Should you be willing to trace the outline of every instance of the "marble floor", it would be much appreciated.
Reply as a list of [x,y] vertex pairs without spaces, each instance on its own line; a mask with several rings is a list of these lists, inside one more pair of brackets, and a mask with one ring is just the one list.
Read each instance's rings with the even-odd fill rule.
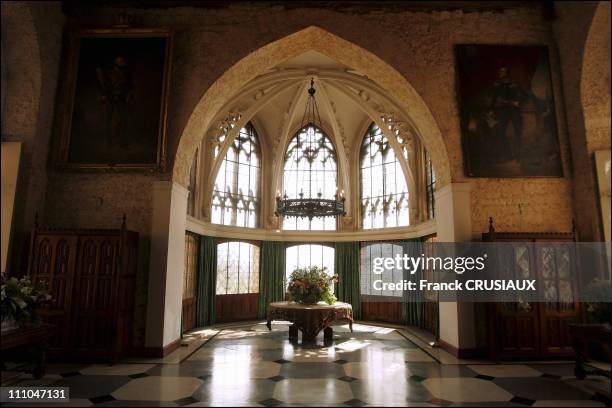
[[24,377],[17,381],[16,386],[44,385],[70,387],[71,406],[385,406],[604,406],[609,405],[610,380],[593,376],[587,381],[579,381],[573,376],[571,363],[481,364],[441,364],[395,329],[355,324],[353,334],[344,326],[335,326],[332,344],[324,344],[321,335],[318,345],[304,346],[288,342],[286,324],[274,324],[272,333],[261,323],[210,331],[200,347],[193,347],[179,359],[155,360],[131,360],[114,366],[100,365],[72,365],[50,364],[45,377],[39,380]]

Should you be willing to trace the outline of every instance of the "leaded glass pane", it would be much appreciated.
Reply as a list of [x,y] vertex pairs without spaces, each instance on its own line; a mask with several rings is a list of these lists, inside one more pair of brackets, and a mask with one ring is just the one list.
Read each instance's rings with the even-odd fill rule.
[[401,297],[403,294],[401,290],[375,290],[372,283],[376,280],[381,280],[384,282],[400,282],[403,278],[403,270],[400,268],[389,269],[385,268],[382,274],[375,274],[373,271],[373,263],[375,258],[394,258],[398,255],[403,256],[403,246],[398,244],[387,242],[381,242],[379,243],[366,244],[361,247],[360,275],[361,291],[361,295]]
[[190,233],[186,233],[185,238],[185,268],[183,278],[183,299],[188,299],[196,296],[197,268],[198,264],[197,260],[198,254],[198,238],[194,235]]
[[213,191],[211,218],[211,223],[249,227],[256,227],[259,204],[260,154],[258,138],[253,126],[248,123],[239,133],[229,148],[217,174]]
[[[337,175],[336,154],[331,140],[317,127],[309,125],[298,132],[289,143],[285,156],[285,161],[283,177],[284,194],[289,198],[299,198],[301,193],[306,198],[317,198],[319,193],[323,199],[334,199],[337,192]],[[283,219],[283,230],[336,230],[336,217],[318,217],[311,220],[304,218],[288,217]]]
[[245,242],[225,242],[217,245],[217,278],[216,295],[258,293],[259,287],[259,247]]
[[401,165],[387,139],[378,126],[372,124],[365,135],[361,151],[361,198],[362,224],[364,229],[383,228],[409,225],[409,211],[408,188]]
[[426,153],[426,182],[427,204],[427,211],[428,219],[433,219],[435,216],[435,202],[436,180],[436,176],[435,171],[433,167],[433,163],[429,155]]
[[323,245],[307,244],[302,245],[297,245],[286,248],[286,279],[288,279],[290,275],[295,269],[312,266],[327,267],[327,272],[331,277],[334,273],[334,262],[335,248]]
[[187,214],[191,216],[195,216],[195,193],[197,186],[198,161],[199,150],[197,148],[192,161],[191,169],[190,167],[189,189],[188,187],[189,192],[187,210]]

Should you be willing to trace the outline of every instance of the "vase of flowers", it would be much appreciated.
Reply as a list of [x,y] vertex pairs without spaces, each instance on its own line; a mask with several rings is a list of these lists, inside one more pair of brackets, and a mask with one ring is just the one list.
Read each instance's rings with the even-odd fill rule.
[[315,304],[322,301],[328,304],[334,304],[337,300],[332,290],[332,284],[338,281],[337,275],[330,276],[327,272],[327,268],[314,266],[303,268],[298,268],[294,270],[290,276],[287,289],[289,301],[305,304]]
[[14,277],[8,278],[3,273],[1,281],[1,297],[0,310],[2,325],[2,333],[13,330],[27,324],[36,324],[40,322],[36,310],[51,299],[51,297],[44,286],[39,284],[33,284],[29,276],[25,276],[19,279]]

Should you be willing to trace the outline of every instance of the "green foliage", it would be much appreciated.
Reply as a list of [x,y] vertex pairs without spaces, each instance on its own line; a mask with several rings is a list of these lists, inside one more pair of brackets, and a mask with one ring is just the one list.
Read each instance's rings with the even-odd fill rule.
[[36,314],[36,309],[51,299],[45,287],[33,284],[29,276],[25,276],[19,279],[14,277],[8,278],[2,275],[0,312],[2,321],[9,320],[14,320],[20,325],[27,323],[35,323],[39,320]]
[[315,304],[322,300],[330,305],[335,303],[337,299],[331,290],[331,284],[338,281],[337,275],[329,276],[325,267],[311,266],[304,268],[298,268],[294,270],[290,276],[288,287],[289,300],[299,303],[308,304]]

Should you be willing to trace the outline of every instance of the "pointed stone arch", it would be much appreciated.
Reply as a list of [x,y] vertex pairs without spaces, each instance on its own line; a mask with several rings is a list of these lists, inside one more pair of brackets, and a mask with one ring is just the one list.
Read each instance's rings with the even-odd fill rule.
[[439,128],[429,109],[421,97],[407,80],[394,68],[369,51],[316,26],[311,26],[268,44],[250,53],[230,68],[208,88],[194,109],[181,136],[174,163],[173,181],[187,186],[192,158],[206,131],[212,124],[219,111],[231,97],[229,90],[238,90],[256,77],[265,73],[278,64],[311,50],[317,51],[342,64],[358,71],[379,85],[403,112],[412,119],[435,165],[440,187],[451,182],[450,167],[445,145]]
[[611,6],[610,2],[602,1],[596,7],[586,39],[583,56],[580,83],[580,95],[583,111],[587,149],[591,152],[595,150],[610,148],[610,111],[611,107],[610,96],[610,83],[611,79],[610,66],[610,20]]

